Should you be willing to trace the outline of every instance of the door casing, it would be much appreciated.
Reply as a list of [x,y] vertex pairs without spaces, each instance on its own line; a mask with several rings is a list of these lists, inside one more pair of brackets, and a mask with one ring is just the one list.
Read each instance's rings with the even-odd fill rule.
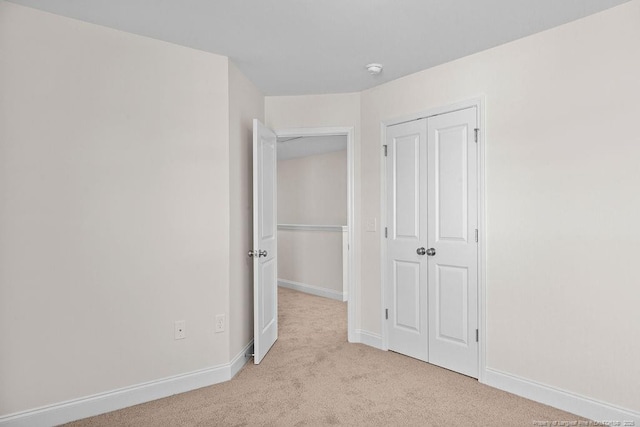
[[[435,108],[409,115],[387,120],[381,122],[381,137],[380,156],[381,178],[380,184],[381,192],[381,203],[380,210],[382,227],[388,227],[386,183],[387,173],[383,146],[386,142],[387,127],[407,122],[473,107],[476,107],[477,115],[477,123],[479,124],[477,169],[478,173],[478,269],[478,323],[479,333],[478,382],[484,382],[486,363],[486,341],[487,337],[486,322],[486,228],[485,217],[485,127],[485,97],[482,95],[468,100]],[[382,350],[389,350],[388,338],[389,334],[387,329],[388,323],[385,319],[384,310],[387,305],[386,296],[386,278],[387,240],[382,229],[380,234],[381,244],[380,262],[381,268],[381,286],[380,291],[382,304],[380,308],[380,313],[382,337]]]

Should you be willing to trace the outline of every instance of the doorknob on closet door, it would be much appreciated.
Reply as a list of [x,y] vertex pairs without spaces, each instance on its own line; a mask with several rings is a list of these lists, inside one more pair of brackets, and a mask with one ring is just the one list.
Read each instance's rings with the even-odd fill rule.
[[432,248],[426,249],[423,247],[421,247],[417,249],[416,253],[419,255],[423,255],[434,256],[436,255],[436,251],[435,248]]
[[266,250],[258,250],[257,252],[257,256],[260,257],[264,257],[262,256],[266,257],[268,253]]

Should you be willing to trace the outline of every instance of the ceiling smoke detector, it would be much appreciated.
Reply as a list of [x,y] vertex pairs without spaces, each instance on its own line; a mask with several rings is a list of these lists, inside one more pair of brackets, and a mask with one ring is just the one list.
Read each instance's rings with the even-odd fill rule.
[[366,64],[366,68],[371,75],[377,75],[382,71],[383,67],[381,64],[377,63],[372,63],[367,65]]

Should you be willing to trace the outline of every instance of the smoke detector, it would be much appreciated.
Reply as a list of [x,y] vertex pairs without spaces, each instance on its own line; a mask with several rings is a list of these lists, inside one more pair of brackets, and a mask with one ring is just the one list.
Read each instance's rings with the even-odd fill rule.
[[383,67],[381,64],[377,63],[372,63],[367,65],[366,64],[366,68],[371,75],[377,75],[382,71]]

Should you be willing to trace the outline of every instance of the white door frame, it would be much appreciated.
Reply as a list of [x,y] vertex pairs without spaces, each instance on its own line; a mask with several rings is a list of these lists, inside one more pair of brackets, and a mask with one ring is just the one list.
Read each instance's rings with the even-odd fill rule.
[[316,128],[297,128],[278,130],[274,130],[277,137],[299,137],[322,136],[334,136],[338,135],[347,137],[347,212],[348,244],[349,250],[347,256],[347,273],[348,283],[347,290],[348,298],[347,302],[348,312],[347,320],[348,334],[348,342],[355,342],[355,325],[356,301],[357,295],[356,290],[354,269],[355,265],[355,253],[356,249],[354,236],[355,226],[355,217],[354,213],[355,205],[355,184],[354,127],[318,127]]
[[[478,382],[485,382],[487,332],[486,327],[486,228],[485,217],[485,103],[485,96],[482,95],[465,101],[434,108],[417,113],[381,122],[381,140],[380,155],[381,177],[381,223],[383,227],[388,226],[386,213],[387,209],[386,178],[387,172],[383,146],[386,142],[386,128],[390,126],[472,107],[476,107],[479,130],[478,135],[478,222],[479,231],[478,258],[478,323],[479,333]],[[381,256],[380,260],[381,270],[381,297],[382,305],[381,310],[382,350],[388,350],[388,322],[385,321],[384,310],[386,306],[386,278],[387,240],[381,231]]]

